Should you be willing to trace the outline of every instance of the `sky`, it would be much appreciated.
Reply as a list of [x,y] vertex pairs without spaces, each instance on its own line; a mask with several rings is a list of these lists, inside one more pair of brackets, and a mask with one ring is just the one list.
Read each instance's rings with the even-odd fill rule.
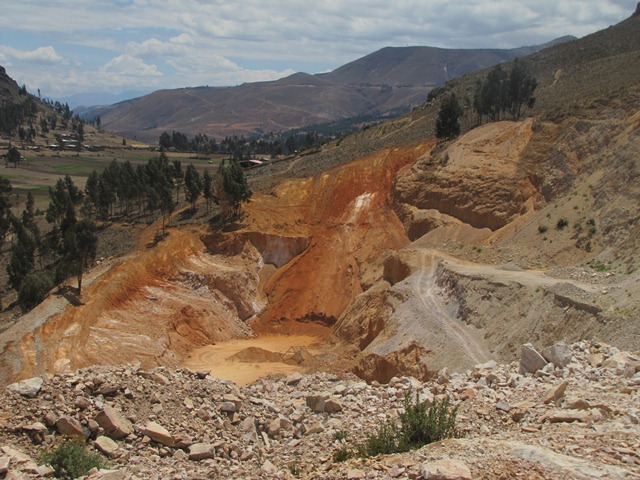
[[170,0],[0,0],[0,62],[10,76],[33,93],[40,89],[43,97],[56,98],[87,92],[147,91],[194,86],[229,86],[243,83],[278,79],[296,72],[319,73],[328,71],[387,46],[432,46],[448,48],[512,48],[543,43],[564,35],[583,36],[622,21],[633,13],[638,0],[387,0]]

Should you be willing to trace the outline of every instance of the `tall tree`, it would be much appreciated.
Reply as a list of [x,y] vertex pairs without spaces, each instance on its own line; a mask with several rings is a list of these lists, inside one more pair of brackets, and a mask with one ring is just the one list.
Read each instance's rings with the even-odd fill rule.
[[10,195],[12,191],[12,186],[9,180],[3,177],[0,177],[0,252],[1,254],[5,239],[11,225],[11,213],[10,209],[11,205],[10,200]]
[[73,275],[77,276],[78,290],[78,296],[80,296],[82,287],[83,273],[89,265],[95,258],[97,249],[97,238],[94,225],[89,220],[79,220],[74,226],[65,233],[64,242],[64,255],[59,265],[60,275],[65,277],[69,275]]
[[7,152],[6,156],[7,164],[12,163],[14,167],[18,167],[17,166],[20,162],[22,157],[19,151],[14,145],[10,146]]
[[202,182],[198,173],[192,162],[187,166],[184,178],[185,188],[185,196],[186,200],[190,202],[192,210],[195,210],[195,203],[200,195],[202,190]]
[[441,139],[449,139],[454,138],[460,134],[460,128],[459,117],[463,114],[463,110],[458,101],[454,93],[452,93],[443,99],[436,122],[436,136]]
[[242,168],[237,161],[232,160],[227,163],[221,163],[217,174],[220,179],[215,182],[215,194],[219,201],[221,208],[221,213],[223,222],[227,222],[232,220],[241,216],[241,202],[248,202],[252,194],[245,177]]
[[9,284],[14,290],[18,291],[23,280],[27,274],[31,272],[35,264],[35,260],[36,242],[31,232],[26,228],[14,217],[12,219],[12,226],[16,235],[16,240],[12,247],[10,260],[6,267],[9,280]]
[[509,110],[515,120],[519,119],[521,115],[523,106],[533,107],[535,100],[533,93],[537,87],[537,83],[536,79],[532,77],[526,65],[519,59],[515,59],[511,70],[509,74],[508,83],[508,96]]
[[214,197],[213,182],[213,178],[206,168],[203,175],[203,195],[206,200],[207,214],[210,210],[210,202]]
[[[0,260],[4,252],[4,242],[11,227],[11,203],[9,200],[11,193],[11,182],[6,178],[0,176]],[[2,301],[2,297],[0,297],[0,312],[3,308]]]
[[178,160],[174,160],[172,163],[171,177],[172,175],[173,182],[176,188],[176,198],[175,202],[176,204],[180,201],[178,195],[184,181],[184,173],[182,169],[181,162]]

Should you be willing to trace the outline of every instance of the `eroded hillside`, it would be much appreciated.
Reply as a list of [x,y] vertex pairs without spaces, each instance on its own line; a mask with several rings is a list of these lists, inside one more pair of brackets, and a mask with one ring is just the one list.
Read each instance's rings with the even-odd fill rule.
[[[452,142],[438,144],[431,138],[439,98],[397,119],[362,131],[288,161],[274,163],[248,174],[255,193],[242,221],[223,233],[207,225],[171,226],[169,236],[155,245],[152,239],[157,226],[150,226],[130,256],[103,263],[91,272],[80,304],[62,288],[0,336],[2,355],[0,382],[100,363],[140,362],[144,367],[159,365],[176,366],[204,358],[220,358],[221,350],[198,357],[199,348],[254,334],[282,335],[303,336],[311,351],[293,343],[297,369],[351,370],[366,379],[386,381],[399,372],[427,378],[443,368],[461,370],[490,359],[512,360],[523,342],[543,344],[589,338],[634,351],[639,347],[640,239],[640,87],[637,81],[640,17],[636,15],[611,28],[540,52],[526,59],[539,84],[533,118],[477,126],[469,111],[463,120],[464,135]],[[442,92],[454,91],[468,104],[482,71],[448,82]],[[231,356],[268,363],[288,353],[271,351],[267,341]],[[264,365],[263,374],[277,369]]]
[[144,365],[181,366],[197,347],[257,333],[315,333],[324,344],[302,367],[353,371],[365,379],[386,381],[400,372],[428,378],[443,367],[460,370],[491,359],[512,360],[523,342],[549,344],[558,340],[596,339],[629,349],[638,348],[638,312],[637,183],[640,125],[640,96],[635,89],[624,100],[613,95],[602,109],[591,106],[518,122],[502,122],[478,127],[448,145],[425,140],[403,148],[389,148],[310,176],[279,181],[251,198],[241,225],[232,232],[213,232],[204,227],[174,227],[164,240],[153,246],[151,226],[134,255],[97,267],[79,305],[69,305],[62,296],[53,296],[2,335],[2,383],[42,373],[102,363],[139,362]]

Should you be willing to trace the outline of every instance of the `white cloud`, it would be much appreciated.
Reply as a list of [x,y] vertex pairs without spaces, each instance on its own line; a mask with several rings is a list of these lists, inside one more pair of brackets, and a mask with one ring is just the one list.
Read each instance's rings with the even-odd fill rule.
[[[325,0],[313,2],[302,0],[247,0],[240,2],[225,0],[31,0],[27,2],[5,2],[0,17],[0,40],[7,45],[0,48],[0,60],[6,66],[11,61],[13,74],[29,86],[50,78],[51,85],[70,94],[84,88],[113,90],[117,85],[126,88],[173,88],[195,85],[231,85],[251,81],[275,79],[301,69],[310,73],[330,70],[386,46],[427,45],[454,48],[498,47],[509,48],[540,43],[568,34],[582,36],[621,21],[634,11],[637,0],[463,0],[452,2],[448,0],[351,0]],[[54,68],[63,63],[74,66],[75,77],[71,77],[67,68]],[[30,51],[36,36],[46,46]],[[46,63],[52,65],[44,74],[34,65]],[[29,48],[20,42],[29,38]]]
[[100,68],[101,72],[120,76],[137,77],[147,77],[162,76],[162,74],[155,65],[150,65],[146,64],[141,60],[135,57],[128,55],[121,55],[114,58]]
[[0,45],[0,54],[4,57],[2,58],[11,57],[25,62],[40,63],[53,63],[62,62],[63,58],[58,55],[53,46],[40,47],[30,51],[21,50],[8,46]]

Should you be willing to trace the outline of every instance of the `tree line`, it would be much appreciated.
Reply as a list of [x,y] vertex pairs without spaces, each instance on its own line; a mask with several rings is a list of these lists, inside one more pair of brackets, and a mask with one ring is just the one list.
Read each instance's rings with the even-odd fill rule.
[[83,273],[95,257],[97,249],[97,238],[94,224],[91,220],[79,217],[77,209],[82,200],[82,193],[73,183],[72,178],[68,176],[59,179],[54,187],[49,187],[50,204],[46,212],[46,221],[52,224],[51,230],[43,235],[40,231],[36,221],[35,203],[32,194],[28,192],[24,210],[18,218],[11,212],[9,198],[12,188],[9,180],[0,177],[0,252],[6,240],[10,236],[12,243],[6,269],[8,276],[9,286],[18,293],[18,303],[23,311],[27,311],[39,303],[53,287],[71,276],[76,276],[78,281],[78,297],[81,293]]
[[165,153],[161,152],[158,156],[149,159],[147,163],[134,166],[128,161],[120,163],[114,160],[100,173],[94,170],[88,177],[85,190],[87,197],[83,205],[83,210],[87,216],[105,220],[121,216],[153,217],[159,214],[163,219],[163,230],[166,221],[180,200],[180,193],[184,192],[184,199],[195,209],[196,202],[201,195],[205,198],[208,211],[213,203],[220,205],[231,200],[231,213],[223,211],[226,220],[231,220],[239,211],[240,202],[247,201],[251,194],[242,169],[236,161],[232,160],[222,162],[214,176],[206,169],[202,178],[192,162],[183,168],[181,160],[170,161]]
[[241,204],[249,200],[252,194],[240,165],[234,160],[223,161],[213,175],[207,168],[201,176],[192,162],[184,168],[179,160],[170,161],[166,154],[162,153],[135,167],[128,161],[120,163],[114,160],[100,173],[94,170],[87,180],[84,191],[77,187],[69,175],[58,179],[55,185],[49,188],[50,201],[44,217],[51,228],[45,235],[41,233],[36,222],[33,195],[28,191],[24,212],[17,218],[11,211],[10,195],[13,187],[8,179],[0,177],[0,253],[7,238],[12,239],[6,268],[10,287],[18,293],[18,303],[25,312],[38,304],[54,286],[73,276],[77,278],[79,298],[81,291],[84,271],[95,258],[97,249],[96,221],[120,218],[151,221],[161,215],[163,231],[183,192],[185,200],[194,212],[199,198],[204,196],[208,214],[213,204],[218,206],[218,222],[225,224],[238,218],[242,214]]
[[[38,100],[27,92],[24,86],[19,89],[19,96],[15,99],[5,99],[0,102],[0,133],[9,136],[17,135],[21,142],[34,142],[38,133],[45,137],[51,130],[55,130],[58,126],[62,129],[70,129],[82,138],[84,131],[84,122],[79,116],[75,115],[67,103],[45,99]],[[38,101],[50,107],[49,113],[38,107]]]
[[205,134],[200,133],[190,138],[184,133],[173,131],[169,133],[165,131],[160,135],[158,143],[162,150],[173,150],[181,152],[194,152],[204,154],[220,153],[229,155],[232,159],[240,161],[259,155],[267,155],[273,157],[280,155],[288,155],[320,146],[327,139],[321,134],[314,131],[292,131],[286,134],[280,133],[258,133],[247,138],[243,135],[238,135],[227,136],[218,142],[214,138],[210,138]]
[[[515,59],[508,71],[500,63],[491,69],[484,80],[479,79],[476,83],[472,105],[476,116],[477,125],[481,125],[484,120],[491,121],[498,121],[506,118],[508,114],[514,120],[518,120],[521,116],[524,108],[532,108],[535,103],[534,91],[537,87],[537,81],[531,74],[526,64],[519,59]],[[443,98],[436,121],[436,137],[442,139],[450,139],[459,135],[461,130],[459,120],[465,112],[453,91]],[[438,90],[428,95],[431,100],[442,91]]]

